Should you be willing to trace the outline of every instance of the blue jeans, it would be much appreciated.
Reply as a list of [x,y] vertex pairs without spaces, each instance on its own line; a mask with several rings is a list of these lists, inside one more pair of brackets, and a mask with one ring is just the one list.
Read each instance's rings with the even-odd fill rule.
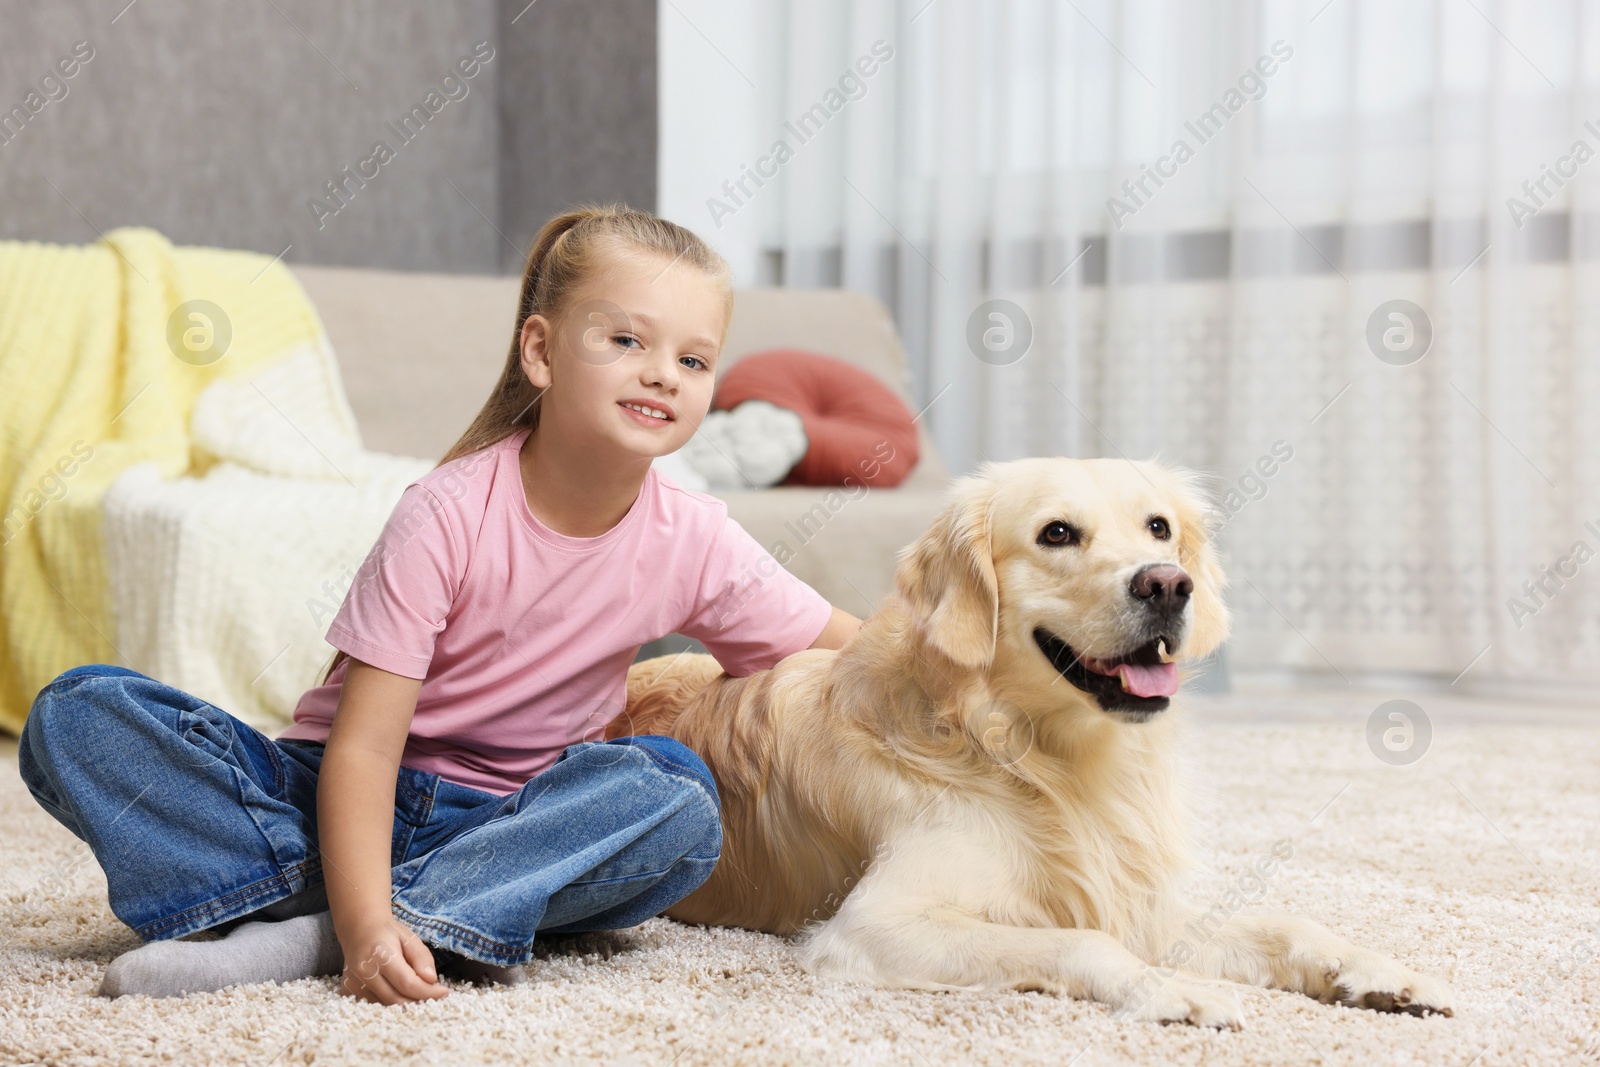
[[[20,774],[40,806],[91,847],[107,878],[110,909],[146,940],[166,940],[255,916],[281,918],[327,907],[317,835],[316,786],[324,745],[306,740],[276,740],[196,697],[127,668],[98,664],[66,670],[36,695],[19,743]],[[486,963],[509,966],[530,960],[536,935],[627,928],[658,914],[705,882],[721,855],[720,797],[708,768],[689,748],[665,736],[646,735],[568,745],[556,763],[505,797],[403,766],[397,772],[391,851],[393,914],[429,944]]]

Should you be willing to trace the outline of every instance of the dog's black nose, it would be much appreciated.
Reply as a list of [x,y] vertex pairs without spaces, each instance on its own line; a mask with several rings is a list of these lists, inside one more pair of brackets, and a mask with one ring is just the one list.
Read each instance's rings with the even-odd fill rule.
[[1176,612],[1182,610],[1193,590],[1192,578],[1180,567],[1172,563],[1151,564],[1137,571],[1130,584],[1130,591],[1133,596],[1147,602],[1153,609],[1163,612]]

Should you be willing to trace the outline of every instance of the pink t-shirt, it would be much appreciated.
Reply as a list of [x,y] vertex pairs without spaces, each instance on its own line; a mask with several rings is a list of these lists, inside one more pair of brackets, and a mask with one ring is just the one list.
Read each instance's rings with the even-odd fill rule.
[[[443,465],[409,485],[355,578],[326,634],[330,644],[375,667],[423,681],[401,764],[503,796],[552,765],[567,745],[601,738],[604,727],[626,707],[626,673],[641,644],[675,632],[697,638],[734,677],[753,673],[811,645],[831,617],[830,602],[782,566],[729,515],[725,500],[676,485],[652,466],[632,507],[616,526],[592,539],[561,535],[542,524],[527,507],[518,459],[525,429],[488,448]],[[327,681],[303,694],[281,739],[327,740],[347,665],[342,662]]]

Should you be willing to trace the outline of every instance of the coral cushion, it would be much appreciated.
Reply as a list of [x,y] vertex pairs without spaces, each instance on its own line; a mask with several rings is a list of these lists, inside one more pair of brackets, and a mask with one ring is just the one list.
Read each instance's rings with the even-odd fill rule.
[[730,367],[718,385],[711,408],[726,411],[748,400],[762,400],[799,413],[809,442],[806,453],[779,485],[865,485],[890,488],[904,480],[918,461],[918,440],[912,412],[893,390],[873,374],[843,360],[799,349],[773,349],[747,355]]

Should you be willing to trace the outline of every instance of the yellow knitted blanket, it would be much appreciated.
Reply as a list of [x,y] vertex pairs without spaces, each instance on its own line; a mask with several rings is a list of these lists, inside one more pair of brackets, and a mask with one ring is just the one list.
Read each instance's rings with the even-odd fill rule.
[[62,671],[85,662],[118,662],[101,530],[100,498],[112,481],[131,464],[153,461],[167,478],[194,472],[189,417],[196,398],[210,383],[264,367],[321,335],[320,321],[297,281],[282,263],[255,253],[173,246],[157,231],[124,227],[85,247],[0,240],[0,581],[0,728],[18,734],[36,692]]

